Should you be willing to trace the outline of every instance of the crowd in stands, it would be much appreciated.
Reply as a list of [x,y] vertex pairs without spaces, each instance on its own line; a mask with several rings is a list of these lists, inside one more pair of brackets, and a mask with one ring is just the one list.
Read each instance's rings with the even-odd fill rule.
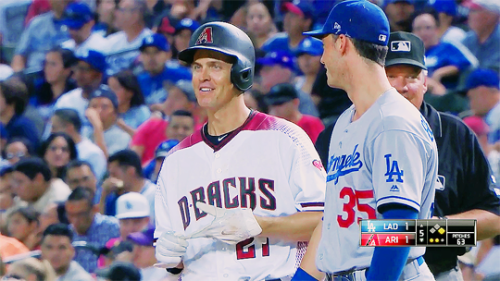
[[[1,0],[0,5],[0,257],[4,264],[0,268],[1,275],[30,280],[95,280],[96,276],[109,280],[172,280],[164,269],[156,268],[153,243],[156,181],[163,160],[173,147],[204,125],[207,116],[198,105],[191,81],[191,68],[177,60],[178,53],[188,47],[192,33],[203,23],[218,20],[229,22],[246,31],[253,41],[257,51],[254,86],[243,94],[249,108],[283,118],[301,127],[314,142],[325,127],[333,122],[351,103],[345,91],[327,86],[326,71],[321,62],[323,42],[301,34],[323,24],[329,12],[338,0],[74,0]],[[451,113],[460,118],[475,132],[488,159],[495,177],[500,178],[500,0],[369,0],[382,8],[390,21],[391,31],[413,32],[423,40],[428,71],[426,101],[440,111]],[[464,272],[475,278],[498,274],[500,269],[490,261],[500,255],[498,238],[485,241],[490,255],[479,255],[474,263],[463,263],[478,270]],[[394,50],[403,50],[412,46],[401,43],[388,46]]]

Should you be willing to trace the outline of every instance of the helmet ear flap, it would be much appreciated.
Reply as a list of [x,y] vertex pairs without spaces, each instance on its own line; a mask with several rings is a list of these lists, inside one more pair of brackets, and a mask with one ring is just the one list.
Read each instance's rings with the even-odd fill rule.
[[231,80],[234,85],[240,90],[242,91],[246,91],[252,87],[253,81],[253,75],[252,71],[253,71],[252,67],[248,67],[242,68],[237,64],[236,64],[232,66],[231,76]]

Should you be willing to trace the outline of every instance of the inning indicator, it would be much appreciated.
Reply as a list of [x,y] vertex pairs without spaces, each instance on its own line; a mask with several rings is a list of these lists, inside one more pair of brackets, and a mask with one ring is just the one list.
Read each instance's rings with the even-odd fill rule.
[[454,246],[463,247],[476,246],[476,239],[477,235],[476,228],[476,220],[456,220],[454,219],[440,220],[429,219],[431,220],[362,220],[360,225],[361,235],[360,245],[365,247],[376,246],[423,246],[427,247],[434,246]]

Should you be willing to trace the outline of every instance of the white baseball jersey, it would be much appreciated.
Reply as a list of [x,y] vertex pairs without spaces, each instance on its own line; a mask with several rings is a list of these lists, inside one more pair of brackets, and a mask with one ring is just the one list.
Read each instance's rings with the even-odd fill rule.
[[[360,229],[358,221],[362,219],[381,219],[382,215],[378,211],[382,205],[392,203],[403,204],[419,211],[418,219],[431,218],[435,187],[437,181],[438,157],[437,149],[431,129],[424,118],[416,108],[393,88],[385,92],[358,120],[351,122],[355,111],[354,105],[346,110],[339,118],[334,128],[329,149],[329,158],[327,168],[327,191],[322,234],[316,258],[316,264],[319,270],[329,273],[368,268],[375,248],[369,247],[360,247]],[[423,255],[426,247],[411,248],[409,259],[413,259]]]
[[[292,215],[300,211],[323,211],[326,181],[326,174],[312,143],[303,130],[290,122],[258,112],[252,112],[246,122],[238,129],[226,136],[218,146],[213,146],[201,129],[187,138],[171,151],[164,161],[159,177],[155,204],[156,220],[155,237],[159,237],[164,231],[174,231],[188,236],[211,224],[214,218],[196,208],[195,202],[200,201],[226,209],[243,207],[252,208],[256,216],[267,216],[274,217]],[[189,246],[183,260],[185,268],[182,272],[182,280],[217,280],[266,280],[294,275],[295,269],[297,244],[276,239],[256,237],[233,245],[229,245],[212,238],[188,239]]]

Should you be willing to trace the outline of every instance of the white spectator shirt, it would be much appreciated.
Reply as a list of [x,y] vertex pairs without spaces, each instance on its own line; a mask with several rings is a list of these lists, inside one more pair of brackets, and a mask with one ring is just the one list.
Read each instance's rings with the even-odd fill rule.
[[[57,100],[54,106],[54,110],[66,108],[73,109],[77,111],[79,115],[82,122],[82,126],[81,135],[87,138],[91,133],[93,129],[90,123],[85,115],[85,110],[88,108],[89,100],[83,97],[83,93],[82,88],[77,88],[64,94]],[[47,126],[50,131],[51,126]]]
[[86,138],[82,137],[81,142],[77,143],[76,146],[78,154],[78,159],[80,160],[87,161],[91,165],[96,177],[99,183],[103,179],[104,173],[105,175],[107,169],[106,164],[107,166],[107,160],[102,150],[95,144]]
[[[291,215],[305,211],[323,211],[325,184],[325,173],[317,153],[310,139],[302,129],[294,124],[282,119],[253,111],[241,127],[224,137],[219,145],[213,146],[206,138],[202,129],[188,137],[172,150],[165,159],[159,175],[155,204],[156,220],[155,237],[159,237],[164,231],[172,231],[187,235],[193,234],[212,223],[213,218],[196,208],[195,202],[200,201],[223,208],[252,208],[256,216],[270,217]],[[234,245],[229,245],[212,238],[190,239],[186,254],[183,257],[184,269],[181,274],[182,281],[201,280],[211,281],[236,280],[264,280],[287,277],[295,273],[297,242],[289,242],[274,238],[254,237]]]
[[61,44],[61,47],[67,49],[74,51],[75,55],[78,55],[87,52],[88,50],[92,50],[97,51],[103,53],[106,49],[106,45],[108,44],[106,39],[100,35],[96,33],[92,33],[86,40],[79,45],[77,46],[74,40],[70,39],[66,41]]

